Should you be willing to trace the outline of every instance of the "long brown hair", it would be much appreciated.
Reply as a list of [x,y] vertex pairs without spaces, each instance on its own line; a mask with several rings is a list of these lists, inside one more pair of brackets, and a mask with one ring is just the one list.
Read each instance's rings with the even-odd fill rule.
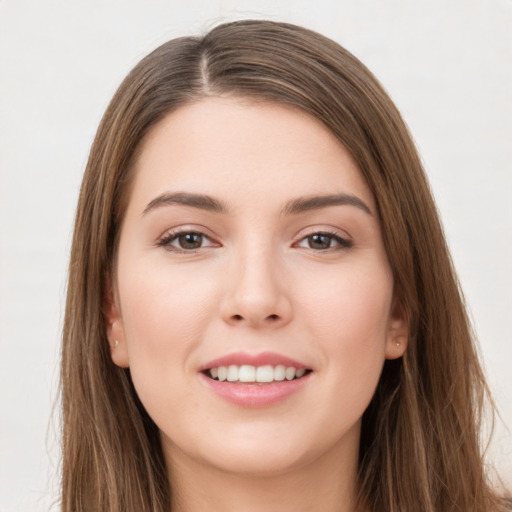
[[202,38],[180,38],[169,41],[144,58],[123,81],[104,115],[91,150],[79,198],[71,257],[63,339],[61,376],[63,419],[62,511],[69,512],[92,511],[170,512],[170,490],[157,428],[142,406],[131,383],[129,369],[120,369],[111,362],[104,314],[105,294],[111,278],[115,278],[115,260],[120,227],[130,192],[134,163],[143,138],[165,115],[181,106],[207,96],[226,95],[276,102],[298,108],[323,122],[352,155],[374,195],[395,283],[395,301],[409,320],[411,336],[404,358],[386,362],[375,396],[363,417],[359,467],[360,503],[373,511],[403,512],[494,511],[505,509],[505,502],[495,495],[484,472],[479,434],[482,409],[488,391],[478,360],[462,297],[429,187],[413,142],[398,111],[372,74],[350,53],[326,37],[297,26],[266,21],[241,21],[218,26]]

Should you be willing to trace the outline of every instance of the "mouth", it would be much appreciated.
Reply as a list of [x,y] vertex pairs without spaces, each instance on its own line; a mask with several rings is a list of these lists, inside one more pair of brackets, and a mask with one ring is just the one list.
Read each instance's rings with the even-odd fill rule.
[[302,368],[297,368],[280,364],[275,366],[271,365],[254,366],[252,365],[236,365],[232,364],[227,366],[218,366],[206,369],[202,373],[207,377],[216,381],[244,384],[265,385],[286,381],[292,381],[300,379],[311,373],[312,369]]
[[282,354],[271,352],[252,353],[244,352],[234,352],[209,362],[199,368],[200,381],[215,395],[227,402],[238,407],[259,409],[275,406],[290,399],[294,396],[301,396],[302,390],[311,389],[313,369],[303,363]]

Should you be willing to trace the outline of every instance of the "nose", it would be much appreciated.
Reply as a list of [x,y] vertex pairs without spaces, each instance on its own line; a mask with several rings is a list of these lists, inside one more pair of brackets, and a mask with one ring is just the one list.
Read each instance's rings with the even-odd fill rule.
[[282,266],[278,264],[277,258],[261,250],[246,257],[238,256],[227,277],[228,287],[221,304],[221,314],[224,321],[231,325],[243,326],[255,328],[275,328],[282,327],[289,323],[292,317],[292,303],[290,299],[290,289],[287,285]]

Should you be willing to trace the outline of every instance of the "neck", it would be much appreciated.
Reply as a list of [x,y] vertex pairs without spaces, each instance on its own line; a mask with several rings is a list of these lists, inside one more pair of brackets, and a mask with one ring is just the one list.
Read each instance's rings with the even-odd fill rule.
[[172,457],[167,457],[172,494],[172,512],[240,512],[262,512],[267,511],[292,512],[357,512],[355,503],[358,451],[352,449],[352,453],[342,453],[338,450],[333,450],[310,462],[276,474],[255,475],[233,473],[190,458],[182,452],[173,449]]

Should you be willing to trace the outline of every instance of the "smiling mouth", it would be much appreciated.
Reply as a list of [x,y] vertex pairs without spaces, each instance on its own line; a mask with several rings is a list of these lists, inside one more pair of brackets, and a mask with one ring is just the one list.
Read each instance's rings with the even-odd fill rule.
[[283,365],[278,365],[274,366],[270,365],[257,366],[247,365],[231,365],[227,366],[221,366],[208,369],[203,372],[206,376],[216,381],[225,382],[223,381],[245,384],[270,384],[277,382],[297,380],[312,372],[312,370],[303,368],[299,369]]

